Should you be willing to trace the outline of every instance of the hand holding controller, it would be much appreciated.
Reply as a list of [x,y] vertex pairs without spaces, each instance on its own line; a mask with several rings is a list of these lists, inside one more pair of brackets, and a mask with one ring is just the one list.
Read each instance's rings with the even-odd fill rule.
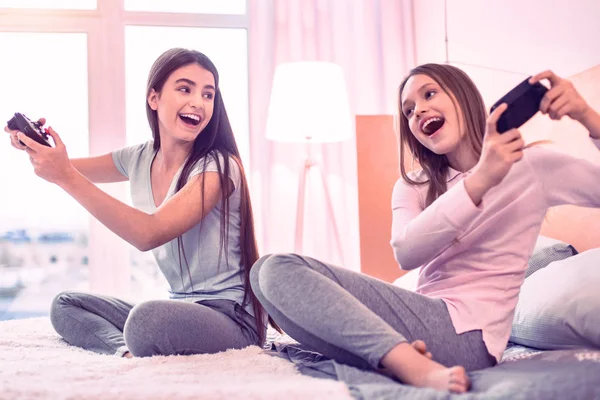
[[548,90],[546,87],[538,82],[530,84],[528,78],[511,90],[491,107],[491,113],[502,103],[506,103],[508,107],[501,115],[497,122],[497,133],[503,133],[514,128],[518,128],[536,114],[539,110],[542,99]]
[[[7,122],[8,129],[13,130],[21,131],[30,138],[43,145],[50,147],[52,147],[48,140],[48,136],[42,129],[42,124],[38,122],[33,122],[22,113],[15,113],[13,117]],[[24,145],[21,141],[20,145]]]

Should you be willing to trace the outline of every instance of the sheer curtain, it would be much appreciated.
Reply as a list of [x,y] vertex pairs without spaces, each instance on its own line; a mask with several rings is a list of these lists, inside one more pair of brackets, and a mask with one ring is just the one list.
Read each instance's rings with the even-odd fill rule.
[[[412,0],[248,0],[249,25],[250,126],[250,181],[260,250],[262,254],[293,251],[299,176],[306,156],[306,146],[271,142],[265,138],[265,128],[273,73],[277,64],[294,61],[326,61],[340,64],[344,70],[352,110],[355,115],[392,114],[396,107],[396,89],[401,80],[414,64],[413,9]],[[355,137],[345,142],[315,145],[310,149],[320,161],[320,167],[331,194],[343,249],[341,257],[337,252],[332,229],[328,226],[324,194],[316,173],[309,176],[305,202],[304,254],[354,270],[360,270],[359,238]],[[311,105],[309,101],[297,113],[297,118],[311,118]],[[319,87],[314,87],[314,97],[319,96]]]

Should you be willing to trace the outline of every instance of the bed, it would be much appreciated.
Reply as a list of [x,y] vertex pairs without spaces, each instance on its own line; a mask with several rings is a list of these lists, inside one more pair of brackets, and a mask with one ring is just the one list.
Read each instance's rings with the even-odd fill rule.
[[343,383],[332,380],[326,380],[302,375],[293,364],[278,356],[276,352],[266,351],[256,346],[209,355],[155,357],[130,359],[97,354],[68,345],[53,330],[47,317],[25,319],[0,322],[0,399],[13,400],[40,399],[95,399],[102,400],[125,399],[270,399],[351,399],[349,391]]
[[338,379],[346,382],[353,398],[362,400],[411,399],[427,400],[460,399],[470,400],[483,399],[517,399],[529,400],[574,399],[587,400],[600,398],[600,385],[597,380],[600,375],[600,350],[580,349],[549,351],[541,351],[520,346],[509,347],[505,352],[502,362],[495,367],[469,373],[472,384],[471,390],[467,393],[458,395],[431,389],[417,388],[401,384],[381,374],[361,370],[324,359],[299,345],[288,345],[279,347],[280,352],[297,365],[300,371],[309,376],[327,379]]
[[588,400],[600,397],[600,350],[578,349],[555,351],[540,351],[520,346],[512,346],[506,350],[502,363],[491,369],[470,373],[474,388],[468,394],[457,396],[429,389],[419,389],[400,384],[382,375],[358,370],[326,359],[296,343],[288,337],[271,333],[272,350],[261,349],[257,346],[210,355],[157,357],[138,359],[127,359],[93,353],[67,345],[54,333],[46,317],[0,322],[0,399],[174,399],[389,399],[407,398],[414,399],[554,399],[563,398]]

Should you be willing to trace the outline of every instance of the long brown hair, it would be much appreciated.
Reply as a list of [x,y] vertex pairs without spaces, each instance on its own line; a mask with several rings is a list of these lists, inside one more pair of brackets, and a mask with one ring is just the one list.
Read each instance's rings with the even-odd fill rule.
[[[219,264],[224,251],[226,263],[228,266],[229,210],[229,187],[230,159],[234,160],[240,169],[241,183],[239,188],[241,196],[240,207],[240,229],[241,263],[243,271],[244,291],[243,306],[252,303],[260,344],[264,343],[265,337],[263,328],[265,312],[262,306],[252,291],[249,279],[250,270],[259,257],[254,228],[253,214],[248,187],[240,156],[231,126],[224,105],[219,87],[219,77],[216,67],[208,57],[198,51],[179,48],[174,48],[163,53],[153,64],[148,77],[146,99],[153,90],[159,94],[168,78],[176,69],[192,64],[197,64],[213,74],[215,82],[214,108],[212,118],[202,132],[195,140],[191,151],[184,165],[176,186],[176,192],[184,187],[192,170],[199,160],[203,160],[205,168],[210,158],[216,160],[217,171],[219,175],[221,190],[220,237],[219,250]],[[146,101],[146,113],[152,131],[155,151],[160,149],[159,123],[157,114]],[[183,283],[183,264],[180,257],[183,255],[187,269],[188,276],[192,285],[190,271],[183,247],[181,235],[178,239],[181,278]],[[204,180],[202,182],[201,195],[204,199]],[[277,328],[276,324],[269,318],[273,326]],[[222,155],[223,165],[218,160]]]
[[[447,190],[447,176],[449,165],[446,155],[438,155],[421,144],[411,132],[406,116],[402,113],[401,104],[402,93],[409,78],[415,75],[426,75],[436,81],[452,100],[457,111],[460,110],[459,117],[459,129],[464,129],[469,144],[472,150],[478,158],[481,154],[486,121],[486,112],[484,102],[480,93],[473,82],[465,72],[451,65],[430,63],[418,66],[412,70],[400,85],[398,93],[399,121],[400,172],[403,179],[411,185],[420,185],[429,184],[426,202],[427,207]],[[405,166],[406,150],[420,165],[429,179],[425,181],[415,181],[408,176]]]

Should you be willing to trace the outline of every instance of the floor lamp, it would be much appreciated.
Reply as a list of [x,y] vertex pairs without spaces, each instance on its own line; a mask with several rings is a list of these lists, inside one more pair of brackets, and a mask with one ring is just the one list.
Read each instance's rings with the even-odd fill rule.
[[343,254],[338,226],[335,217],[330,191],[326,183],[324,174],[311,153],[312,144],[337,142],[349,139],[352,134],[352,117],[342,68],[336,64],[325,62],[293,62],[279,64],[275,70],[266,126],[266,137],[271,140],[281,142],[306,143],[306,156],[303,169],[300,174],[296,215],[295,252],[302,253],[306,183],[310,170],[316,170],[322,183],[327,207],[328,222],[333,227],[336,246],[341,261],[343,264]]

